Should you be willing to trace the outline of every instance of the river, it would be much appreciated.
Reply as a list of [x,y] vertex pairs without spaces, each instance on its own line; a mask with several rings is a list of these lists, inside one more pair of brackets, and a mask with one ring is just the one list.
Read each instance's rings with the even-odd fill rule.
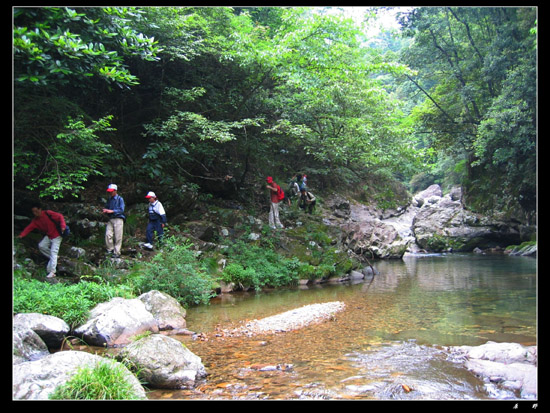
[[[400,260],[377,261],[374,266],[380,272],[376,277],[353,284],[326,284],[276,291],[224,294],[212,300],[211,304],[188,309],[187,328],[204,334],[204,339],[178,338],[201,358],[209,375],[192,390],[156,390],[149,393],[150,399],[266,399],[287,400],[291,399],[430,400],[482,400],[498,398],[514,398],[515,394],[507,394],[488,387],[460,364],[449,359],[445,346],[478,345],[491,341],[535,345],[537,338],[537,290],[536,259],[501,255],[454,254],[407,256]],[[250,337],[231,337],[215,336],[219,328],[237,327],[247,320],[258,319],[310,304],[342,300],[347,307],[329,321],[290,332]]]

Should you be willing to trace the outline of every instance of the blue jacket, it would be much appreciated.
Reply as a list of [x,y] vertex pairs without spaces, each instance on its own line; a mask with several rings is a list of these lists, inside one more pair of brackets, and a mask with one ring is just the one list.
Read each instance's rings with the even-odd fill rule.
[[109,218],[120,218],[124,219],[126,218],[124,214],[125,204],[123,198],[119,195],[118,194],[113,197],[110,197],[106,204],[105,208],[108,209],[115,211],[111,214],[109,214]]

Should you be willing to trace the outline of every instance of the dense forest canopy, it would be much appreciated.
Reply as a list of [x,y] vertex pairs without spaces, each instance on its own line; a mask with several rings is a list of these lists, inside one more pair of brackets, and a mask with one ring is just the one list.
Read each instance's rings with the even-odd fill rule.
[[[401,29],[372,34],[369,29],[387,8],[365,8],[357,20],[335,8],[271,7],[40,7],[22,7],[13,9],[14,187],[29,189],[48,199],[77,197],[91,180],[144,183],[167,192],[180,192],[182,186],[196,192],[228,196],[228,189],[247,187],[269,175],[285,180],[299,170],[315,176],[319,188],[368,187],[370,183],[401,182],[414,191],[432,183],[461,184],[473,208],[511,210],[517,207],[532,215],[536,207],[537,8],[533,7],[440,7],[396,8]],[[231,185],[224,179],[232,175]]]

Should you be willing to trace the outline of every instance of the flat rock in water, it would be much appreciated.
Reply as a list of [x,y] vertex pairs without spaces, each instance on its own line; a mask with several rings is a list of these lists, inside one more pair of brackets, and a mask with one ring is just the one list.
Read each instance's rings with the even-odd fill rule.
[[261,319],[248,322],[241,330],[245,333],[251,335],[255,334],[283,332],[299,329],[311,324],[329,319],[336,313],[344,309],[345,305],[343,302],[329,302],[324,303],[308,305],[279,314]]

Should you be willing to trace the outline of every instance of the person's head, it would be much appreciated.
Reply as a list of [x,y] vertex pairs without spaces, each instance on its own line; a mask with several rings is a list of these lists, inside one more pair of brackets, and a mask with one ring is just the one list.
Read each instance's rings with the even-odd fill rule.
[[301,188],[301,190],[300,190],[303,195],[305,195],[307,191],[306,192],[306,188]]
[[273,182],[273,178],[270,176],[268,176],[266,180],[268,184],[274,183]]
[[145,198],[151,203],[155,202],[157,199],[157,197],[155,193],[151,191],[149,191]]
[[107,191],[111,196],[112,197],[116,195],[117,193],[118,188],[116,184],[110,184],[107,189]]
[[35,202],[31,204],[31,211],[35,217],[40,217],[40,216],[42,213],[42,205],[39,203],[41,202]]

